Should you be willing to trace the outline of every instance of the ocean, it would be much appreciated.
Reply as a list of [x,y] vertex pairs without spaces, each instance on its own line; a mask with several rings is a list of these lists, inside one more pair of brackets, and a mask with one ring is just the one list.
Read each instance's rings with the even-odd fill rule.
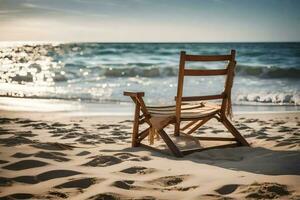
[[[189,54],[227,54],[232,49],[237,50],[237,66],[232,95],[234,109],[240,111],[299,111],[300,99],[300,43],[58,43],[7,43],[0,43],[0,109],[17,110],[27,109],[35,111],[42,111],[78,110],[87,109],[91,111],[95,110],[108,113],[112,110],[123,112],[127,112],[127,106],[130,102],[129,98],[123,96],[123,91],[142,91],[146,93],[145,100],[147,104],[173,104],[176,93],[178,67],[180,51],[185,51]],[[224,77],[186,77],[184,85],[184,95],[189,96],[215,94],[220,93],[224,86]],[[225,67],[227,63],[189,63],[187,67],[194,68],[213,69]]]

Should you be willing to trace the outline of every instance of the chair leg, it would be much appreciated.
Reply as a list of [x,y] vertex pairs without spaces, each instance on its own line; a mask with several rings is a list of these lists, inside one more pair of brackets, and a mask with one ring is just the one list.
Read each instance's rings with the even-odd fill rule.
[[139,146],[142,140],[148,136],[149,134],[149,132],[150,128],[148,128],[138,134],[137,145]]
[[174,125],[175,129],[174,132],[174,136],[176,136],[176,137],[180,136],[180,122],[176,122]]
[[176,145],[174,143],[169,137],[166,132],[162,129],[158,131],[159,134],[164,141],[167,145],[174,155],[174,156],[179,157],[183,157],[183,155]]
[[224,119],[221,121],[228,130],[236,139],[241,145],[246,146],[250,146],[250,145],[246,140],[233,125],[225,116]]
[[138,104],[136,104],[135,109],[134,122],[133,126],[132,141],[132,147],[137,147],[139,143],[138,144],[137,138],[138,140],[139,123],[140,107]]

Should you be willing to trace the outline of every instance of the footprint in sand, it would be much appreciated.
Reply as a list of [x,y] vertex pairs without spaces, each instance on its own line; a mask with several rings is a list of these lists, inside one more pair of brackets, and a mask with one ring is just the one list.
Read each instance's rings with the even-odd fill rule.
[[282,141],[278,142],[275,146],[274,144],[275,147],[286,146],[294,144],[295,143],[285,141]]
[[61,143],[56,143],[58,142],[53,143],[47,142],[49,143],[42,143],[34,144],[30,145],[36,148],[47,150],[57,151],[64,150],[72,150],[75,146],[70,145]]
[[51,125],[57,127],[63,127],[68,125],[60,123],[58,123],[60,122],[56,122]]
[[206,194],[199,196],[197,199],[213,200],[236,200],[233,198],[229,197],[225,197],[221,195],[213,194]]
[[96,125],[98,130],[105,129],[110,129],[110,126],[108,125]]
[[237,124],[236,126],[238,130],[251,130],[252,128],[244,124]]
[[11,186],[12,184],[12,180],[8,178],[4,177],[0,177],[0,186],[3,186],[1,187],[6,186]]
[[151,196],[143,196],[145,197],[135,198],[132,200],[157,200],[155,197]]
[[255,199],[274,199],[286,197],[288,200],[287,196],[293,195],[291,194],[293,193],[289,191],[286,185],[284,185],[276,183],[269,183],[265,182],[267,183],[254,183],[250,185],[242,187],[240,193],[247,193],[246,198]]
[[100,167],[104,167],[114,165],[122,162],[122,160],[114,156],[107,156],[109,155],[105,156],[106,155],[100,156],[101,155],[97,156],[89,157],[94,159],[92,159],[92,160],[84,164],[83,165],[83,166]]
[[16,119],[4,118],[0,118],[0,124],[6,124],[10,123],[14,121],[16,121]]
[[269,130],[273,128],[271,127],[266,126],[259,129],[261,130],[258,131],[266,132],[264,131]]
[[121,180],[119,181],[115,181],[112,185],[112,186],[126,190],[139,189],[140,187],[132,185],[135,182],[131,180]]
[[102,138],[98,135],[94,134],[95,135],[83,135],[79,138],[74,141],[76,141],[82,144],[86,144],[91,145],[104,143],[105,144],[112,144],[118,142],[115,139],[111,138]]
[[223,132],[226,132],[224,130],[220,130],[217,129],[210,131],[215,134]]
[[39,123],[29,124],[30,125],[35,129],[46,129],[51,130],[56,128],[54,127],[53,127],[50,125],[44,122],[37,122]]
[[20,119],[16,118],[18,119],[14,119],[15,122],[19,124],[27,124],[37,122],[32,120],[26,119]]
[[10,179],[16,182],[24,183],[29,184],[35,184],[53,179],[59,178],[72,176],[80,174],[83,174],[80,172],[69,170],[51,170],[53,171],[49,171],[39,174],[35,176],[21,176]]
[[[246,194],[244,198],[249,199],[276,199],[286,197],[283,199],[290,199],[292,192],[289,191],[286,185],[282,185],[277,183],[254,183],[250,185],[241,185],[233,184],[225,185],[216,190],[215,190],[219,195],[216,196],[216,197],[220,195],[228,195],[234,193]],[[208,195],[212,197],[214,196],[212,195]]]
[[123,160],[138,161],[147,161],[151,160],[151,158],[147,156],[144,156],[140,157],[140,156],[129,153],[118,153],[114,154],[114,155]]
[[133,123],[133,120],[125,120],[120,122],[118,123]]
[[18,136],[27,137],[32,137],[37,136],[37,134],[33,134],[32,131],[15,131],[15,133],[14,134]]
[[254,131],[253,131],[248,134],[243,136],[246,138],[257,137],[257,133]]
[[27,154],[18,152],[18,153],[13,154],[11,157],[18,158],[24,158],[32,156],[34,154]]
[[91,186],[92,185],[93,185],[100,182],[101,181],[105,180],[103,179],[91,178],[79,178],[81,179],[77,179],[58,185],[54,187],[57,188],[61,189],[66,188],[72,188],[85,189]]
[[147,182],[153,185],[158,185],[164,187],[174,186],[180,184],[178,183],[182,183],[188,176],[189,175],[179,175],[175,176],[171,176],[161,177]]
[[103,193],[92,196],[87,199],[90,200],[116,200],[127,199],[131,199],[129,198],[128,198],[122,195],[116,193],[106,192],[108,193]]
[[105,193],[102,193],[89,197],[88,200],[156,200],[156,198],[151,196],[146,196],[134,198],[128,197],[125,196],[120,194],[109,192]]
[[35,143],[31,140],[27,138],[20,136],[11,136],[13,137],[5,138],[1,138],[0,140],[0,144],[5,145],[3,146],[9,147],[25,144],[31,144]]
[[116,136],[120,136],[124,135],[124,132],[120,130],[116,129],[118,130],[114,130],[110,131],[111,135]]
[[112,156],[110,155],[99,155],[90,157],[88,158],[93,158],[92,160],[82,165],[85,166],[100,167],[104,167],[113,165],[118,164],[125,161],[146,161],[150,160],[150,158],[146,156],[144,156],[140,157],[140,156],[128,153],[117,153]]
[[291,132],[294,130],[292,128],[284,126],[280,126],[279,130],[277,131],[280,132]]
[[66,133],[69,133],[74,131],[74,129],[59,128],[54,128],[53,130],[49,131],[49,133],[62,135]]
[[47,195],[44,197],[47,199],[55,199],[59,198],[60,199],[64,199],[68,198],[68,195],[62,192],[56,191],[49,191]]
[[244,120],[244,123],[254,123],[259,121],[259,119],[248,119]]
[[0,135],[14,134],[13,133],[10,129],[7,129],[0,127]]
[[267,141],[271,141],[278,140],[284,138],[281,136],[272,136],[274,137],[269,137],[265,140]]
[[135,166],[119,171],[121,172],[129,174],[148,174],[152,173],[156,171],[154,168],[150,168]]
[[27,193],[14,193],[16,194],[12,194],[7,196],[0,197],[0,200],[8,200],[13,199],[11,200],[16,199],[23,199],[21,200],[26,199],[31,199],[35,196],[34,195]]
[[[189,177],[189,175],[178,175],[176,176],[171,176],[161,177],[153,180],[147,181],[147,183],[154,186],[154,187],[150,189],[164,191],[187,191],[189,190],[198,188],[198,186],[197,185],[193,186],[183,187],[177,185],[183,182],[183,181]],[[156,187],[159,186],[161,187]]]
[[29,154],[19,153],[21,152],[16,153],[13,155],[12,156],[12,157],[19,158],[24,158],[32,156],[40,158],[55,160],[55,161],[62,162],[69,161],[70,159],[63,157],[67,155],[66,154],[59,152],[50,152],[40,151],[34,154]]
[[78,156],[82,156],[89,155],[91,153],[88,151],[83,151],[75,155]]
[[72,132],[67,134],[64,136],[60,138],[63,139],[69,139],[76,138],[81,135],[82,134],[80,134],[76,132]]
[[61,152],[51,152],[39,151],[38,153],[34,154],[34,158],[35,157],[41,158],[54,160],[60,162],[65,162],[70,160],[70,159],[63,156],[67,156],[67,155]]
[[285,124],[287,122],[283,121],[275,121],[270,125],[273,127],[274,127]]
[[7,165],[1,168],[14,171],[18,171],[27,169],[40,167],[48,165],[48,163],[36,160],[24,160],[20,161]]
[[4,160],[0,160],[0,164],[5,164],[9,162],[9,161]]
[[234,184],[228,184],[230,185],[225,185],[216,190],[215,191],[220,194],[222,195],[226,195],[234,192],[239,186],[240,185]]

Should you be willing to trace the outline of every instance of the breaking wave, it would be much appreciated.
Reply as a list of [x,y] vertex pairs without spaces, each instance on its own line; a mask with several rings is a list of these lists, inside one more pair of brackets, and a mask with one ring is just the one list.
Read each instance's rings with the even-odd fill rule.
[[[129,100],[121,95],[124,90],[141,90],[150,95],[147,101],[167,103],[165,96],[169,96],[173,102],[175,91],[176,93],[179,57],[179,53],[182,49],[193,54],[223,54],[233,47],[238,52],[237,61],[236,76],[233,94],[233,104],[300,105],[299,95],[300,87],[300,43],[265,44],[255,43],[219,43],[208,44],[202,43],[170,44],[121,44],[81,43],[57,44],[37,44],[0,47],[0,95],[28,98],[58,99],[103,102],[120,102]],[[204,90],[209,91],[223,85],[217,81],[206,82],[201,80],[194,82],[187,82],[191,95],[199,95],[199,87],[208,84]],[[213,69],[219,67],[209,63],[205,65],[189,65],[188,67],[200,69]]]

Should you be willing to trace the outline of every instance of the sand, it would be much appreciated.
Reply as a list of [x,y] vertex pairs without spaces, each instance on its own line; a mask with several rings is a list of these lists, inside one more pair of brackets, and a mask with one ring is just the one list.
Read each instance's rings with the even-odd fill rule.
[[[192,154],[183,158],[178,158],[139,147],[135,148],[130,148],[132,124],[131,117],[104,117],[72,116],[61,113],[0,112],[0,199],[146,199],[300,199],[300,113],[252,114],[235,115],[233,120],[235,125],[251,144],[251,148],[245,147],[222,149],[216,149]],[[219,123],[212,120],[197,132],[198,135],[220,136],[228,134]],[[184,144],[194,143],[190,141]]]

